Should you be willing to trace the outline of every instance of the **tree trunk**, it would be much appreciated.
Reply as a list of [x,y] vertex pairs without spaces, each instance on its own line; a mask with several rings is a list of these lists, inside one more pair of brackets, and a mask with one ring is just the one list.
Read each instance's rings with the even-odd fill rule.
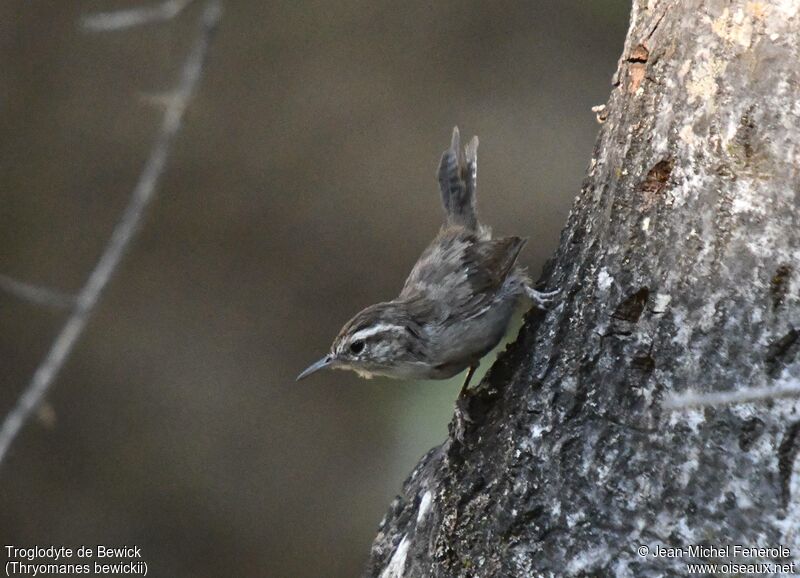
[[[365,575],[378,577],[533,576],[547,575],[686,576],[689,562],[791,562],[800,552],[800,475],[793,474],[800,437],[800,407],[795,397],[728,404],[698,400],[689,408],[676,397],[689,392],[785,391],[796,387],[800,373],[800,229],[798,225],[800,146],[800,0],[634,0],[630,27],[608,105],[598,116],[603,124],[585,182],[542,283],[562,291],[556,306],[549,313],[531,312],[516,342],[500,358],[468,401],[470,418],[463,444],[451,439],[428,453],[412,473],[379,528]],[[791,554],[768,552],[747,559],[732,549],[736,546],[787,546]],[[686,548],[702,544],[731,549],[714,551],[655,554],[658,546]],[[638,546],[648,546],[650,553],[641,557]]]

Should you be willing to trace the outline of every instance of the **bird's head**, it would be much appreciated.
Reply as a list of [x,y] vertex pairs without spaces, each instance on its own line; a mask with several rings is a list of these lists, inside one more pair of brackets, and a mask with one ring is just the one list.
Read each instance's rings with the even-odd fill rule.
[[409,364],[418,363],[424,359],[424,342],[420,325],[411,315],[407,304],[400,302],[388,302],[374,305],[363,310],[346,323],[335,339],[328,354],[310,366],[297,377],[298,381],[322,369],[333,368],[354,370],[363,377],[369,378],[374,374],[386,375],[392,377],[402,377],[402,370]]

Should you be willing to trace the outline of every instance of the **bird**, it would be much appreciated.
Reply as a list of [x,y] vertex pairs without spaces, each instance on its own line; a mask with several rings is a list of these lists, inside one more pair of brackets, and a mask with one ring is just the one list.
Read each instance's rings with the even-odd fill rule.
[[458,126],[453,128],[450,147],[442,154],[437,174],[444,214],[444,222],[438,234],[423,252],[412,269],[397,298],[366,307],[346,323],[333,341],[329,353],[298,374],[299,381],[323,369],[347,369],[367,379],[376,375],[408,380],[429,379],[448,379],[467,369],[460,396],[465,394],[481,359],[498,344],[505,334],[519,302],[527,298],[537,307],[546,310],[551,306],[558,290],[546,292],[536,290],[526,272],[516,261],[527,239],[515,236],[492,238],[491,229],[478,221],[476,204],[478,139],[475,135],[462,150]]

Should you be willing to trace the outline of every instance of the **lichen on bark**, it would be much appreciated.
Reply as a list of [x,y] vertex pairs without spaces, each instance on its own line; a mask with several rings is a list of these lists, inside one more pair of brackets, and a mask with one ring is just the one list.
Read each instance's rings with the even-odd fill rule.
[[635,0],[629,30],[588,173],[542,282],[563,291],[554,310],[529,314],[516,342],[505,352],[469,399],[470,422],[463,445],[450,439],[424,456],[380,525],[366,572],[367,576],[536,576],[589,575],[644,576],[686,575],[686,558],[639,556],[636,547],[742,544],[752,546],[786,545],[800,563],[800,482],[795,463],[800,440],[800,406],[795,399],[669,410],[664,400],[683,391],[716,392],[780,386],[800,380],[800,229],[798,221],[800,171],[800,1]]

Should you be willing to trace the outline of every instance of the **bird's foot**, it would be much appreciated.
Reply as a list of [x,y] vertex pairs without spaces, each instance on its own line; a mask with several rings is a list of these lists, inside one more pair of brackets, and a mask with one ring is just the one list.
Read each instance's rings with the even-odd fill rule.
[[561,292],[557,290],[546,292],[538,291],[529,285],[525,284],[525,290],[526,294],[533,302],[536,307],[543,310],[548,310],[552,305],[556,296]]

